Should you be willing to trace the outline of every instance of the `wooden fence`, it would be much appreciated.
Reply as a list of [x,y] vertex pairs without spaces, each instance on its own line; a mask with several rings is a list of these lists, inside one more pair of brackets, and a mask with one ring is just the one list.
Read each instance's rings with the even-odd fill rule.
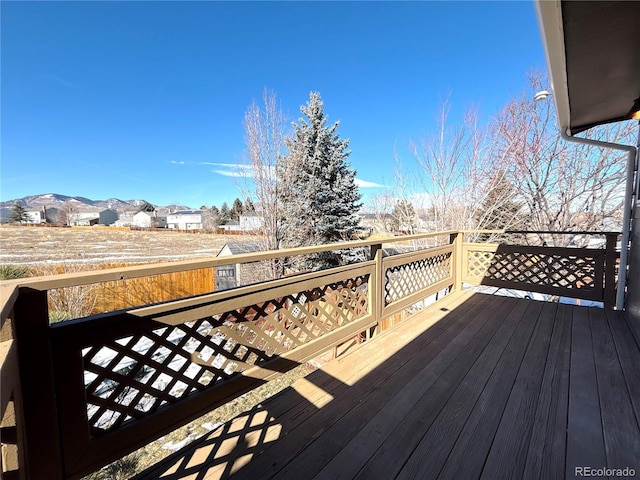
[[[567,289],[578,295],[607,299],[612,288],[611,263],[615,263],[615,241],[608,241],[609,250],[567,251],[519,248],[484,250],[463,242],[464,233],[455,231],[409,237],[416,240],[447,236],[449,243],[385,257],[381,245],[397,239],[362,241],[167,264],[139,266],[2,283],[2,434],[10,454],[2,464],[7,476],[49,480],[78,479],[294,367],[355,337],[366,340],[376,334],[388,317],[398,316],[412,305],[433,294],[462,288],[463,282],[486,284],[502,280],[506,286],[558,288],[538,280],[528,281],[526,272],[509,278],[508,259],[518,259],[517,272],[530,270],[550,256],[564,258],[578,267],[555,270],[541,280],[580,274],[581,281],[587,281],[586,267],[575,259],[594,258],[589,289],[575,282]],[[369,247],[371,259],[351,265],[306,273],[229,290],[187,297],[49,325],[46,292],[55,289],[133,280],[196,271],[232,263],[252,262],[332,250]],[[471,255],[479,250],[488,261],[479,266],[468,261]]]
[[[48,290],[48,306],[50,312],[60,312],[71,315],[84,316],[118,310],[213,292],[215,288],[215,268],[209,267],[192,270],[156,274],[143,277],[117,279],[100,283],[55,288]],[[86,266],[86,270],[96,270],[119,269],[130,267],[130,264],[95,264]],[[71,273],[67,271],[65,266],[55,266],[56,274]],[[35,268],[31,273],[36,273],[42,270]],[[73,273],[79,273],[77,269]]]

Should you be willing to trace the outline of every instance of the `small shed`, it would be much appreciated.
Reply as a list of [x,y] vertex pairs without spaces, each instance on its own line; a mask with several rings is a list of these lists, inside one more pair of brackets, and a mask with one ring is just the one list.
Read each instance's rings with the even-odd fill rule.
[[[250,263],[237,263],[215,267],[215,291],[224,290],[267,280],[269,277],[262,262],[254,262]],[[261,244],[254,242],[228,242],[222,248],[216,257],[219,257],[258,252],[265,249]]]

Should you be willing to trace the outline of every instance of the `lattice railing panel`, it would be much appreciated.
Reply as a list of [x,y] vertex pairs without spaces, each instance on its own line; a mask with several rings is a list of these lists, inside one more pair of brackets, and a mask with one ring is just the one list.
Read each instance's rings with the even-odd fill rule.
[[84,370],[88,421],[93,436],[115,429],[131,419],[138,419],[167,403],[172,403],[194,392],[215,386],[218,382],[302,345],[368,314],[369,274],[274,299],[192,322],[154,329],[139,335],[129,336],[83,349]]
[[469,251],[468,257],[468,261],[467,274],[474,277],[481,276],[485,276],[486,272],[492,261],[494,256],[494,252],[480,251]]
[[468,275],[473,277],[481,276],[485,278],[508,282],[568,289],[580,289],[593,290],[597,288],[596,281],[596,258],[591,256],[527,253],[469,251],[468,258]]
[[388,305],[395,301],[424,289],[450,277],[452,252],[446,252],[431,257],[388,268],[385,272],[385,289],[384,293],[385,297],[385,305]]

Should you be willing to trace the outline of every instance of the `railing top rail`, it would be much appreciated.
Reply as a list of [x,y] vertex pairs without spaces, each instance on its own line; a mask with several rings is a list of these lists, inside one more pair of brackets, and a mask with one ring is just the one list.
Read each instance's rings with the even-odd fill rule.
[[581,234],[604,235],[620,235],[620,232],[608,232],[576,231],[568,232],[501,230],[449,230],[399,236],[390,236],[372,239],[348,241],[329,244],[258,252],[210,258],[123,267],[92,271],[35,277],[9,281],[2,281],[0,284],[11,284],[15,286],[32,288],[41,291],[45,290],[97,283],[117,281],[135,278],[234,264],[255,262],[291,256],[303,255],[327,251],[411,241],[461,233],[530,234],[553,234],[570,235]]
[[124,267],[101,270],[20,279],[14,282],[20,287],[26,287],[38,290],[45,290],[97,283],[116,281],[149,276],[234,264],[255,262],[277,258],[310,254],[319,252],[354,248],[424,239],[458,233],[458,231],[450,230],[403,236],[394,236],[372,239],[340,242],[336,243],[258,252],[210,258]]
[[145,306],[130,309],[126,313],[140,317],[153,318],[158,321],[169,324],[182,323],[169,321],[161,315],[177,311],[182,311],[216,303],[225,300],[233,300],[250,294],[259,296],[267,292],[272,292],[276,289],[319,279],[334,277],[338,274],[365,272],[376,264],[373,260],[356,264],[314,272],[298,274],[270,281],[202,295],[192,298],[175,300],[156,305]]
[[610,235],[621,235],[621,232],[613,231],[559,231],[537,230],[461,230],[462,233],[476,233],[499,234],[542,234],[565,235],[601,235],[605,236]]

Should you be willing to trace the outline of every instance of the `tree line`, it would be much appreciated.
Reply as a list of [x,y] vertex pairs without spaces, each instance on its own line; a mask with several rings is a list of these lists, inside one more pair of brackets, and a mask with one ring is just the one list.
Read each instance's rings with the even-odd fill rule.
[[202,205],[200,209],[209,219],[215,226],[225,225],[233,221],[239,221],[241,215],[250,214],[256,214],[255,206],[250,198],[247,198],[244,203],[239,198],[235,198],[230,208],[228,202],[224,202],[219,206],[213,205],[209,207],[206,205]]
[[[510,100],[481,127],[476,109],[467,110],[462,121],[456,125],[450,118],[451,106],[448,99],[442,102],[437,118],[437,128],[409,144],[410,159],[407,163],[397,151],[393,188],[374,198],[370,207],[382,217],[392,211],[395,224],[401,224],[410,232],[420,223],[431,230],[468,229],[511,229],[535,231],[615,231],[621,229],[626,163],[621,152],[588,145],[564,142],[559,134],[555,109],[552,101],[535,101],[534,94],[548,84],[542,73],[533,71],[528,74],[527,89]],[[637,130],[635,122],[623,122],[596,127],[583,134],[587,138],[632,145]],[[565,235],[553,239],[555,245],[563,246],[572,239]]]

